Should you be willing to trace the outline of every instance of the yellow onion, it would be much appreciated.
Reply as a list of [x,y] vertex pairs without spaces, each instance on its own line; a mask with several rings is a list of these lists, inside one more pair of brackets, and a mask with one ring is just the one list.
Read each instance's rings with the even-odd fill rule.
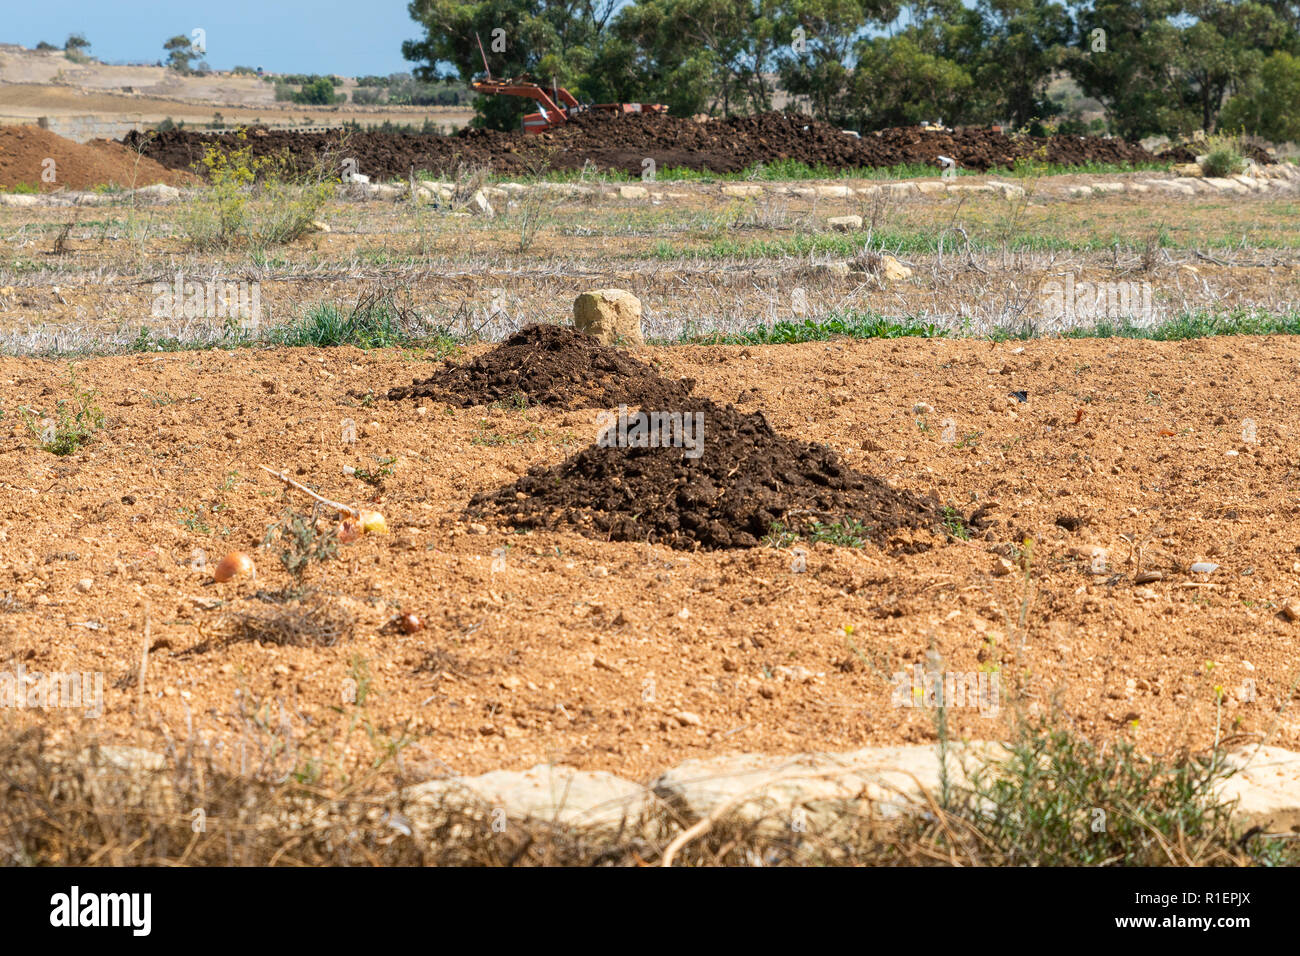
[[402,615],[398,619],[399,628],[405,633],[410,634],[424,629],[424,624],[420,618],[413,613],[407,613]]
[[246,552],[230,552],[217,565],[214,571],[214,581],[221,583],[237,578],[246,577],[256,581],[256,570],[253,560]]
[[359,517],[359,522],[361,527],[364,532],[372,534],[386,534],[388,531],[385,519],[381,513],[374,511],[361,511]]

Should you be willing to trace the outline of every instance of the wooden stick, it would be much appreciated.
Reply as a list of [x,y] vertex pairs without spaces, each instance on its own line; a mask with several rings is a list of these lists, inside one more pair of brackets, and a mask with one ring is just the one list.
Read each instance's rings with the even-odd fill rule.
[[306,494],[322,504],[349,515],[354,518],[359,518],[359,512],[352,507],[327,499],[301,484],[290,478],[284,472],[277,472],[264,465],[260,465],[262,469],[275,477],[286,485]]

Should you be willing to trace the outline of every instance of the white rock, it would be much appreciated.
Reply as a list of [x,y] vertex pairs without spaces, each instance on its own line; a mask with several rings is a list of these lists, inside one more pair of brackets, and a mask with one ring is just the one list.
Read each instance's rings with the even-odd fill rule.
[[847,215],[847,216],[831,217],[827,219],[827,224],[833,231],[846,232],[861,230],[864,221],[860,215]]
[[540,764],[524,771],[496,771],[474,777],[462,777],[429,781],[406,789],[401,793],[407,802],[404,812],[416,825],[437,826],[442,809],[453,809],[489,818],[495,810],[502,810],[507,818],[550,822],[592,829],[615,828],[645,818],[650,804],[650,793],[642,786],[604,771],[582,771],[563,766]]
[[180,189],[164,184],[152,184],[134,190],[134,196],[151,199],[158,202],[170,202],[178,200],[181,195]]
[[1226,800],[1239,800],[1232,818],[1243,829],[1258,826],[1271,833],[1294,833],[1300,826],[1300,754],[1271,746],[1237,748],[1225,755],[1224,766],[1237,771],[1219,786],[1217,794]]
[[487,218],[494,218],[495,211],[484,190],[476,190],[467,207],[470,212],[477,215],[481,215]]
[[[689,819],[702,819],[729,802],[736,818],[748,822],[762,821],[760,829],[767,831],[788,830],[796,809],[805,815],[810,830],[824,836],[838,825],[850,825],[861,816],[887,818],[923,806],[922,789],[937,793],[939,786],[938,748],[928,746],[871,747],[850,753],[773,756],[755,754],[727,755],[688,760],[661,775],[652,786],[656,794]],[[950,781],[958,782],[964,779],[959,748],[953,747],[949,754]]]
[[762,186],[757,184],[748,183],[744,184],[729,184],[722,186],[721,191],[722,195],[730,197],[740,198],[755,197],[763,194],[764,190]]
[[852,188],[846,185],[821,185],[816,187],[816,195],[821,198],[849,198],[853,196],[854,192]]
[[619,196],[624,199],[647,199],[649,196],[649,191],[646,187],[634,185],[623,185],[619,187]]

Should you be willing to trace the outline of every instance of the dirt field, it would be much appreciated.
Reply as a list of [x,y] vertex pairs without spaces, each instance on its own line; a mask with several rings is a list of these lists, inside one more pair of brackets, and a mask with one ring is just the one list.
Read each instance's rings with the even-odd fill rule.
[[[511,483],[533,465],[554,465],[595,440],[595,413],[386,401],[377,396],[430,370],[427,360],[351,349],[144,355],[77,363],[77,383],[96,390],[108,420],[101,439],[65,459],[34,452],[16,406],[46,408],[68,391],[66,366],[5,358],[0,551],[0,653],[34,671],[105,671],[105,729],[129,739],[135,726],[142,634],[149,634],[146,719],[177,733],[190,721],[233,742],[238,692],[287,704],[298,740],[335,739],[341,690],[365,671],[371,711],[381,727],[417,737],[409,758],[472,773],[548,760],[642,776],[685,756],[732,750],[787,752],[933,740],[930,713],[891,705],[892,676],[939,654],[948,672],[998,674],[1008,697],[999,713],[953,708],[949,728],[958,737],[997,738],[1013,705],[1046,707],[1055,702],[1089,736],[1127,735],[1156,750],[1236,735],[1266,734],[1281,747],[1300,746],[1294,712],[1296,629],[1279,611],[1296,590],[1295,444],[1300,347],[1286,337],[1181,343],[909,341],[647,349],[665,375],[696,378],[698,393],[764,413],[777,431],[829,445],[853,467],[967,512],[984,507],[993,524],[973,540],[907,535],[881,546],[808,545],[802,572],[795,551],[773,547],[703,552],[595,540],[565,531],[519,534],[462,520],[470,496]],[[254,594],[290,583],[271,554],[256,550],[281,507],[279,485],[258,466],[285,469],[332,497],[382,508],[392,533],[365,537],[313,572],[311,580],[357,617],[355,633],[331,646],[289,647],[221,642],[223,616],[260,606]],[[237,548],[256,554],[259,581],[212,584],[210,567],[191,566]],[[343,472],[384,461],[391,470],[376,489]],[[401,612],[419,615],[425,629],[407,635],[391,623]],[[339,443],[344,418],[360,423],[355,447]],[[942,441],[943,419],[955,423],[958,442]],[[1211,574],[1188,571],[1201,560],[1219,565]]]
[[[1298,593],[1295,495],[1299,345],[1288,335],[1177,340],[1055,338],[1038,293],[1051,280],[1148,284],[1154,324],[1190,313],[1291,315],[1300,281],[1294,191],[1166,196],[1148,192],[1073,198],[1070,189],[1160,173],[1018,178],[1016,192],[857,193],[870,182],[765,183],[756,195],[725,195],[719,182],[658,182],[640,198],[597,176],[578,194],[509,191],[481,171],[463,174],[499,206],[492,218],[412,202],[330,200],[319,215],[330,228],[286,246],[195,253],[186,230],[187,202],[157,206],[111,192],[97,205],[0,207],[0,658],[31,673],[102,672],[106,707],[90,727],[110,741],[194,735],[233,754],[251,717],[276,723],[305,759],[359,766],[399,738],[408,779],[556,762],[644,779],[688,757],[727,752],[787,753],[935,740],[935,709],[916,705],[910,676],[919,664],[998,691],[945,711],[951,736],[1000,740],[1016,713],[1054,709],[1092,740],[1134,739],[1149,753],[1256,738],[1295,750],[1296,627],[1282,610]],[[566,322],[581,290],[622,286],[643,299],[648,345],[630,356],[731,411],[705,420],[707,481],[684,482],[676,498],[612,469],[618,459],[592,451],[602,407],[547,401],[544,391],[583,386],[554,375],[527,401],[508,388],[477,404],[453,393],[387,397],[535,321]],[[224,339],[220,319],[157,316],[155,302],[177,275],[257,284],[268,329],[383,287],[407,298],[429,334],[401,348],[158,350]],[[307,603],[282,598],[292,581],[267,530],[283,520],[284,490],[261,466],[283,471],[329,498],[384,513],[390,533],[364,536],[306,571]],[[847,316],[926,324],[951,338],[844,339],[779,345],[700,344],[700,337]],[[843,510],[844,524],[820,532],[785,501],[785,527],[719,536],[707,521],[770,516],[781,491],[823,481],[806,497]],[[84,400],[104,413],[88,442],[61,456],[38,448],[41,420]],[[868,246],[903,259],[912,274],[893,281],[847,267]],[[720,473],[709,454],[712,421],[751,441]],[[213,583],[213,564],[237,549],[253,555],[258,579]],[[294,612],[314,641],[278,644],[265,619]],[[572,366],[623,383],[645,371],[622,358]],[[59,716],[3,707],[5,726],[61,725]],[[627,487],[659,508],[653,534],[635,540],[641,516]],[[931,502],[890,524],[867,502]],[[582,470],[576,493],[547,497],[566,468]],[[643,473],[666,485],[684,472],[650,467]],[[826,221],[846,214],[863,220],[841,233]],[[345,701],[365,698],[366,728]]]

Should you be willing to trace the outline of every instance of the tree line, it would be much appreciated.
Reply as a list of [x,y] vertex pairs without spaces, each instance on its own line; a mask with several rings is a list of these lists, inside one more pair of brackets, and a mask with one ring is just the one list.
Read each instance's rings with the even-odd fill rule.
[[[1132,139],[1150,135],[1187,136],[1196,129],[1242,131],[1277,140],[1300,140],[1300,0],[937,0],[630,0],[412,0],[408,10],[425,35],[403,43],[402,52],[424,81],[452,73],[464,81],[483,71],[479,39],[495,76],[532,75],[545,85],[563,85],[585,102],[665,102],[676,115],[727,115],[769,110],[783,90],[818,119],[861,131],[941,119],[948,124],[1072,128],[1079,125],[1047,91],[1052,81],[1067,77],[1104,107],[1103,129]],[[526,104],[514,97],[479,98],[477,123],[515,129]]]

